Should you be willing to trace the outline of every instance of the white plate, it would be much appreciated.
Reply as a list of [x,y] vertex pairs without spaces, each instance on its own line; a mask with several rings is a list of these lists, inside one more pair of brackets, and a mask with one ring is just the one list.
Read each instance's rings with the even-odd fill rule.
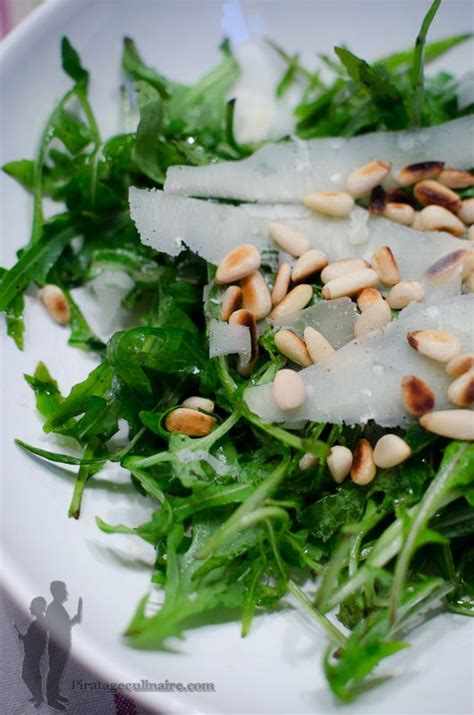
[[[46,439],[33,408],[33,397],[21,374],[33,371],[38,359],[44,360],[65,391],[91,367],[91,359],[67,347],[65,331],[51,324],[31,299],[26,310],[27,333],[25,353],[18,352],[10,339],[2,341],[3,457],[1,531],[3,575],[9,590],[25,610],[34,595],[48,595],[48,582],[59,578],[69,585],[71,612],[79,595],[84,597],[84,621],[73,633],[73,653],[106,681],[168,681],[215,683],[215,693],[140,694],[141,701],[167,712],[240,713],[334,713],[340,711],[328,692],[319,664],[325,639],[298,614],[290,611],[258,619],[248,639],[240,639],[238,623],[211,625],[189,633],[185,641],[176,642],[174,652],[142,652],[128,648],[120,636],[139,598],[148,588],[153,551],[134,538],[102,535],[93,523],[96,513],[111,522],[141,523],[151,507],[128,487],[126,475],[119,475],[116,491],[104,488],[109,474],[100,475],[86,492],[81,521],[69,521],[66,514],[73,481],[66,471],[28,457],[12,444],[15,436],[46,447]],[[245,2],[240,7],[234,2],[70,0],[48,3],[3,44],[1,72],[2,102],[1,162],[32,156],[41,128],[53,102],[69,86],[59,67],[59,38],[67,33],[92,73],[91,97],[105,135],[118,130],[119,59],[122,35],[134,36],[145,58],[171,77],[191,81],[218,58],[217,47],[224,33],[241,40],[243,15],[252,34],[264,32],[292,50],[303,49],[308,58],[313,50],[330,52],[333,45],[343,42],[367,58],[411,45],[427,3],[407,1]],[[472,711],[472,627],[468,621],[456,616],[443,616],[422,627],[412,638],[412,649],[388,660],[379,673],[396,676],[345,710],[351,715],[373,713],[467,713]],[[28,239],[30,201],[15,183],[2,176],[2,265],[12,265],[15,251]],[[469,30],[470,2],[444,2],[432,33],[432,38]],[[466,69],[473,60],[467,47],[455,50],[443,64],[450,69]]]

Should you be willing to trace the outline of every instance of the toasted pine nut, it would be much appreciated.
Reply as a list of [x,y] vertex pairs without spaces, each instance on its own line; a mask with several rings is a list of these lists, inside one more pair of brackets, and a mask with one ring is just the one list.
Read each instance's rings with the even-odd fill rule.
[[228,253],[221,262],[216,273],[215,280],[217,284],[225,284],[234,282],[246,277],[255,272],[259,268],[261,261],[261,257],[259,252],[256,247],[251,244],[241,244]]
[[380,184],[387,176],[391,169],[391,162],[379,161],[373,161],[354,170],[349,175],[347,181],[347,191],[355,198],[359,198],[369,193],[376,186]]
[[362,259],[356,258],[348,258],[329,263],[323,270],[321,274],[321,281],[325,284],[343,275],[367,268],[369,268],[368,262]]
[[356,295],[365,288],[374,287],[380,281],[377,272],[372,269],[367,268],[339,276],[340,277],[330,281],[323,287],[322,294],[325,299],[330,300],[346,296],[351,296]]
[[361,292],[357,297],[357,305],[360,311],[363,312],[373,303],[377,301],[383,301],[383,298],[381,294],[377,289],[373,288],[364,288]]
[[412,206],[406,203],[392,202],[388,202],[383,212],[383,217],[397,223],[408,226],[412,224],[415,217],[415,211]]
[[379,439],[376,444],[374,450],[374,461],[376,466],[382,468],[390,468],[396,466],[404,461],[410,456],[412,451],[408,444],[403,439],[396,435],[392,434],[386,434]]
[[213,401],[209,399],[198,396],[192,396],[185,399],[182,403],[182,407],[197,410],[201,410],[207,413],[213,414],[215,406]]
[[40,298],[53,320],[64,327],[70,321],[71,315],[69,304],[63,291],[59,286],[52,284],[46,284],[40,292]]
[[272,387],[272,392],[274,401],[281,410],[288,411],[294,410],[304,404],[306,397],[306,389],[302,378],[297,372],[289,369],[282,369],[277,372]]
[[328,359],[335,351],[332,346],[321,333],[312,327],[309,326],[304,329],[304,338],[308,352],[313,363],[321,363]]
[[306,307],[313,295],[313,290],[311,286],[307,284],[300,284],[294,288],[276,305],[271,314],[272,319],[273,319],[296,312]]
[[406,410],[412,415],[419,416],[434,409],[435,401],[435,394],[429,385],[420,378],[413,375],[403,377],[401,384],[401,395],[403,404]]
[[448,397],[453,403],[461,407],[466,406],[474,402],[474,369],[471,369],[460,376],[448,387]]
[[249,328],[251,345],[251,355],[249,360],[245,361],[242,356],[239,355],[237,363],[237,370],[240,375],[247,378],[251,373],[254,364],[258,356],[258,336],[255,316],[249,309],[241,309],[232,313],[229,318],[229,324],[245,326]]
[[474,241],[474,225],[468,228],[467,236],[468,240],[473,241]]
[[271,296],[273,306],[274,306],[281,302],[286,295],[287,295],[290,283],[292,270],[290,265],[287,263],[283,263],[279,266]]
[[467,409],[451,409],[431,412],[427,413],[420,418],[420,423],[423,428],[430,432],[446,437],[457,440],[474,441],[474,411]]
[[374,253],[371,260],[371,266],[378,274],[380,282],[388,286],[392,286],[399,282],[400,279],[398,266],[395,258],[389,246],[380,246]]
[[368,205],[368,211],[372,214],[378,215],[382,215],[384,211],[387,201],[387,197],[386,193],[384,189],[381,185],[376,185],[372,190],[370,194]]
[[447,362],[457,355],[461,354],[461,345],[459,339],[454,335],[448,332],[427,330],[417,330],[408,332],[407,339],[411,347],[430,358],[442,362]]
[[469,353],[465,353],[457,356],[453,358],[447,363],[445,368],[448,375],[454,377],[458,377],[461,375],[474,368],[474,353],[473,352]]
[[446,168],[438,175],[438,181],[451,189],[462,189],[469,188],[474,185],[474,176],[466,171],[453,168]]
[[414,207],[414,201],[410,195],[406,191],[402,189],[397,187],[393,187],[387,191],[387,201],[390,202],[402,204],[407,204]]
[[285,329],[280,329],[275,335],[275,343],[280,352],[293,362],[303,367],[307,367],[311,365],[312,361],[304,341],[299,338],[296,334],[289,330]]
[[448,210],[440,206],[431,205],[424,208],[419,215],[420,229],[426,231],[444,231],[458,237],[462,235],[465,229],[462,222]]
[[242,307],[252,312],[256,320],[264,319],[270,313],[272,305],[270,293],[264,278],[261,272],[257,271],[241,280],[240,285],[242,292]]
[[419,211],[415,211],[411,225],[411,229],[418,231],[424,230],[422,227],[421,212]]
[[327,465],[330,473],[336,483],[341,483],[348,475],[351,469],[353,458],[351,451],[346,446],[337,445],[331,448],[329,456],[327,458]]
[[304,205],[314,211],[336,217],[343,217],[348,215],[351,211],[354,205],[354,200],[347,192],[324,191],[307,194],[304,198]]
[[242,303],[242,289],[238,286],[229,286],[225,291],[222,299],[221,310],[221,320],[227,321],[232,313],[240,308]]
[[409,186],[426,179],[436,178],[440,173],[444,166],[444,162],[438,161],[426,161],[408,165],[400,170],[397,176],[398,183],[402,186]]
[[216,421],[216,419],[210,415],[206,414],[195,409],[191,409],[183,407],[179,407],[166,415],[165,424],[166,428],[169,432],[185,434],[192,437],[200,437],[208,435],[211,431]]
[[421,284],[416,281],[401,281],[390,289],[387,297],[387,301],[390,307],[395,310],[400,310],[402,309],[412,302],[419,302],[423,300],[424,296],[424,290]]
[[354,333],[357,338],[369,332],[376,330],[380,330],[390,322],[392,317],[390,308],[387,302],[383,299],[372,302],[356,319],[354,327]]
[[298,465],[299,469],[303,471],[311,469],[317,466],[319,461],[317,457],[311,453],[305,453],[299,461]]
[[376,466],[374,460],[373,451],[369,442],[364,438],[359,440],[354,451],[352,465],[350,472],[352,481],[357,484],[361,485],[365,485],[371,482],[374,478],[376,474]]
[[[426,278],[432,282],[443,282],[451,276],[460,266],[462,269],[462,274],[466,275],[467,270],[469,269],[471,260],[470,251],[462,249],[460,249],[444,256],[429,267],[425,274]],[[474,257],[474,250],[471,255]]]
[[313,249],[300,256],[293,268],[291,276],[293,282],[296,283],[307,280],[321,271],[324,267],[328,265],[328,259],[326,255],[323,251],[317,249]]
[[474,198],[469,198],[461,201],[461,206],[458,212],[458,216],[466,225],[474,224]]
[[451,211],[458,211],[461,206],[461,201],[458,195],[453,191],[439,182],[432,180],[426,180],[416,184],[414,188],[414,194],[416,198],[423,206],[434,205],[441,206]]
[[278,221],[274,221],[269,223],[269,233],[274,242],[289,254],[295,257],[299,257],[310,249],[310,241],[306,234],[291,225]]

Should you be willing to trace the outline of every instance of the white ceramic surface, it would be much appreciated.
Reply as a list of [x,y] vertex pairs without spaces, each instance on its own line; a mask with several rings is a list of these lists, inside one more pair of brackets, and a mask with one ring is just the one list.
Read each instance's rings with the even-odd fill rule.
[[[1,535],[3,580],[15,598],[25,609],[34,595],[47,594],[51,579],[63,579],[69,586],[71,611],[79,595],[84,597],[84,621],[73,633],[73,653],[106,681],[149,681],[214,682],[216,692],[204,694],[140,694],[140,699],[162,712],[211,713],[335,713],[340,711],[328,692],[319,666],[325,638],[298,613],[289,611],[257,619],[249,638],[240,640],[238,623],[215,624],[192,632],[170,652],[140,652],[129,648],[119,637],[139,598],[148,588],[153,551],[132,537],[102,535],[93,522],[96,514],[111,522],[141,523],[151,507],[130,488],[125,474],[102,473],[86,492],[82,518],[76,523],[66,517],[73,482],[67,471],[30,458],[12,444],[15,436],[46,447],[47,441],[33,408],[33,397],[21,374],[33,371],[37,360],[44,360],[65,391],[91,367],[91,359],[66,347],[66,332],[52,324],[33,300],[29,300],[26,313],[27,331],[25,353],[18,353],[11,340],[2,337],[2,480]],[[59,38],[67,33],[92,72],[91,98],[105,136],[118,129],[119,44],[124,33],[134,37],[146,60],[175,78],[192,80],[218,58],[217,46],[224,32],[238,41],[263,32],[284,44],[289,50],[330,51],[333,45],[344,41],[355,51],[367,57],[410,45],[428,2],[417,0],[242,2],[230,2],[138,0],[121,1],[65,0],[49,2],[3,44],[1,62],[1,162],[32,156],[44,120],[52,104],[69,84],[60,71]],[[461,617],[443,616],[422,627],[411,639],[412,649],[388,660],[378,674],[395,676],[345,710],[348,715],[438,713],[457,715],[472,713],[473,631],[471,623]],[[12,265],[15,250],[27,240],[31,203],[18,186],[1,176],[1,265]],[[472,4],[461,0],[444,2],[432,32],[432,38],[472,29]],[[442,64],[450,69],[472,68],[472,54],[466,46],[453,52]],[[115,489],[106,488],[105,479],[115,479]]]

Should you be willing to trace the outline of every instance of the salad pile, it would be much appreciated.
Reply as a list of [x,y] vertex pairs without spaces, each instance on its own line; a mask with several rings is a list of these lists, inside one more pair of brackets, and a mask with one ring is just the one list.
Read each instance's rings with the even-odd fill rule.
[[[82,452],[76,457],[18,442],[21,447],[50,461],[79,466],[69,516],[79,518],[84,488],[108,462],[121,463],[138,491],[156,505],[152,518],[137,528],[96,520],[103,532],[135,534],[157,549],[152,581],[163,595],[160,608],[151,612],[145,595],[125,632],[132,646],[151,648],[183,633],[197,615],[206,614],[210,623],[217,608],[240,609],[243,637],[260,612],[299,606],[325,631],[328,641],[323,667],[332,691],[342,700],[352,700],[380,661],[408,645],[402,638],[433,608],[474,615],[474,422],[472,225],[474,193],[470,80],[441,73],[425,78],[423,66],[470,38],[468,33],[427,44],[426,37],[441,0],[434,0],[413,47],[370,64],[341,46],[334,57],[320,56],[324,70],[309,71],[298,58],[269,43],[285,69],[275,89],[277,101],[298,86],[294,136],[257,144],[239,143],[234,130],[237,104],[230,97],[240,69],[228,41],[221,43],[222,61],[192,87],[171,81],[144,63],[132,39],[124,39],[122,103],[125,125],[137,124],[137,129],[103,140],[88,99],[89,74],[67,38],[61,42],[62,65],[73,85],[53,109],[42,134],[36,159],[11,162],[2,168],[34,197],[31,236],[13,267],[0,273],[0,302],[9,335],[23,348],[25,292],[34,291],[53,319],[70,331],[69,345],[97,354],[97,367],[65,397],[43,363],[27,378],[47,432],[73,437]],[[109,275],[125,276],[128,288],[122,305],[136,315],[136,327],[116,332],[106,341],[94,333],[74,297],[75,288]],[[124,421],[129,429],[126,444],[115,452],[110,442]],[[46,219],[43,206],[46,197],[62,205],[60,212]]]

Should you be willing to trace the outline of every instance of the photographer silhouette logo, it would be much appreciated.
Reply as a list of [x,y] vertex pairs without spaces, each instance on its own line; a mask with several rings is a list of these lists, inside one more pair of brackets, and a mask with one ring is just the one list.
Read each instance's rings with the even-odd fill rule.
[[[50,585],[51,600],[49,605],[43,596],[34,597],[29,608],[34,619],[30,624],[25,633],[21,633],[15,624],[18,637],[23,643],[24,653],[22,668],[22,677],[25,684],[31,693],[30,701],[38,709],[44,701],[45,693],[48,705],[55,710],[66,711],[68,699],[60,693],[60,681],[70,653],[72,627],[82,622],[82,598],[79,598],[77,613],[71,618],[63,604],[68,600],[68,594],[66,584],[61,581],[52,581]],[[41,672],[41,660],[46,649],[47,653],[47,676],[44,685]]]

